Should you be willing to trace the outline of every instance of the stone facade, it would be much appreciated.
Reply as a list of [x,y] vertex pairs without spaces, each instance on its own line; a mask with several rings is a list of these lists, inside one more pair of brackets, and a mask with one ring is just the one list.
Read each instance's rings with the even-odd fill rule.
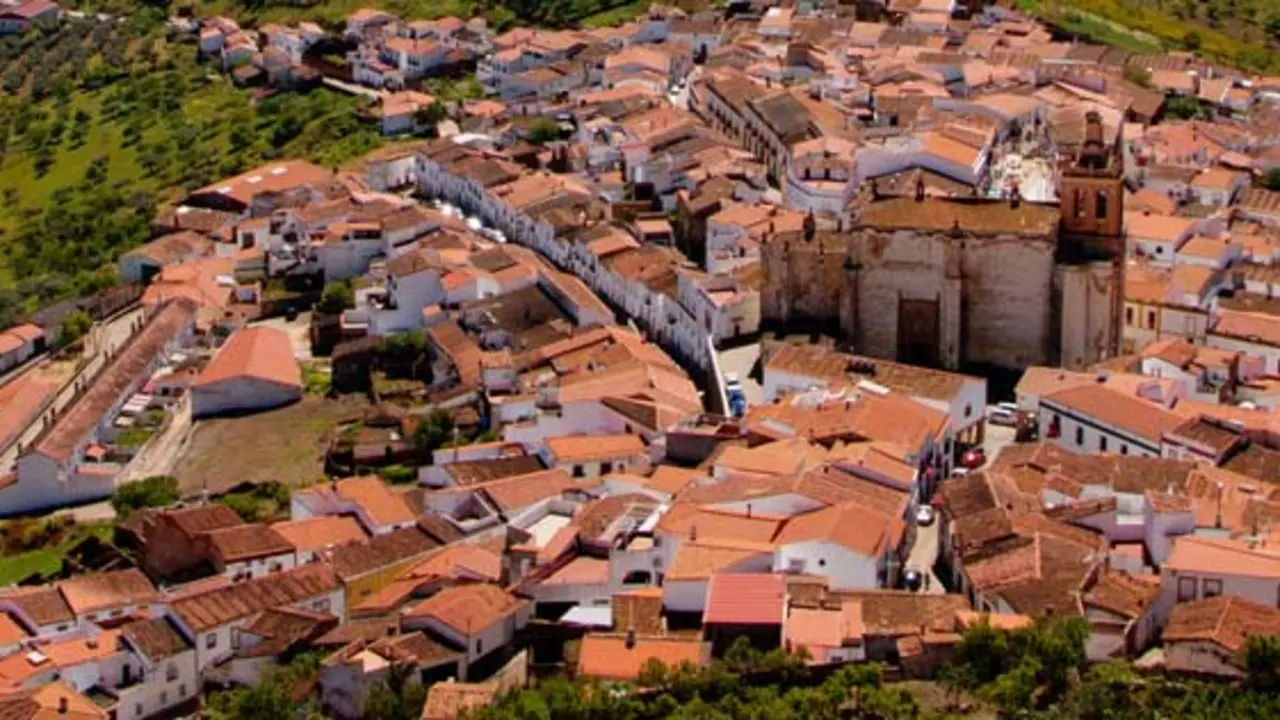
[[948,368],[983,364],[1014,369],[1041,363],[1079,369],[1117,354],[1119,347],[1123,292],[1122,163],[1115,151],[1101,146],[1096,138],[1084,145],[1076,159],[1065,164],[1061,179],[1063,205],[1005,200],[929,197],[920,183],[914,197],[882,197],[873,187],[851,207],[847,229],[819,232],[810,219],[803,231],[772,234],[763,245],[762,323],[766,327],[799,326],[841,334],[859,353]]

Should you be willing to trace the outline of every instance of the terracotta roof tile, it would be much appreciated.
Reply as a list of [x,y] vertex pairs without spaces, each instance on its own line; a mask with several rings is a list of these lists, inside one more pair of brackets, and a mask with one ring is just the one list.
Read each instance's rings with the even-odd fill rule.
[[117,571],[79,576],[58,583],[58,588],[70,609],[78,616],[106,609],[128,605],[147,604],[156,600],[157,594],[155,587],[139,569]]
[[271,528],[282,537],[298,552],[312,552],[327,548],[366,540],[367,535],[356,520],[347,516],[319,516],[295,521],[284,521],[273,524]]
[[589,633],[583,638],[579,653],[578,673],[582,676],[621,681],[638,679],[646,664],[654,659],[672,668],[688,662],[696,667],[705,667],[710,661],[710,644],[702,642],[700,638],[656,637],[637,637],[630,643],[626,635]]
[[242,328],[233,334],[204,369],[194,384],[195,388],[204,388],[230,379],[249,378],[266,381],[289,387],[301,388],[301,373],[293,353],[292,343],[287,333],[282,330],[268,327]]
[[170,603],[171,611],[195,632],[200,632],[251,616],[267,608],[286,606],[336,590],[341,587],[332,567],[324,563],[313,563],[296,568],[235,584],[185,596]]
[[512,595],[496,585],[484,584],[475,584],[447,588],[413,607],[404,617],[411,619],[430,618],[466,637],[472,637],[480,634],[495,623],[520,611],[528,602]]
[[720,573],[711,577],[708,586],[703,624],[756,625],[781,625],[784,621],[786,601],[786,583],[783,575],[757,573]]

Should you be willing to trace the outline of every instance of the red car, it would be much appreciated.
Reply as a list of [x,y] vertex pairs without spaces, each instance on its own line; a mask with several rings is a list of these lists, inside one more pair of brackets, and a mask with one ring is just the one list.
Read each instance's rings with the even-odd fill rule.
[[966,452],[962,457],[961,462],[964,467],[973,470],[980,468],[986,463],[985,451],[979,447]]

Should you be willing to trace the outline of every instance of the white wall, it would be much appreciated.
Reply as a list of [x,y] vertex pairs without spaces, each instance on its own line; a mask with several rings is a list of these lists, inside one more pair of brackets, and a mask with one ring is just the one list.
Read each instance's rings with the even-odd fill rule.
[[303,392],[300,386],[290,386],[250,377],[234,377],[192,389],[192,415],[196,418],[228,413],[266,410],[300,400]]
[[796,572],[827,577],[832,589],[870,589],[878,587],[877,561],[843,546],[830,542],[806,542],[786,545],[776,549],[773,570],[777,572]]

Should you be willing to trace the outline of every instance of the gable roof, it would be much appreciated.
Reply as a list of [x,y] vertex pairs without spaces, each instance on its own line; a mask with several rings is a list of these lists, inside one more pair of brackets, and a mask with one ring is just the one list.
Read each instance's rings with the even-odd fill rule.
[[240,619],[246,618],[267,608],[286,606],[336,590],[341,587],[332,567],[325,563],[314,563],[235,584],[219,587],[176,599],[169,604],[173,614],[194,632],[201,632]]
[[786,602],[786,584],[784,575],[760,573],[720,573],[711,578],[707,588],[706,607],[703,616],[703,624],[764,625],[783,624]]
[[406,614],[406,618],[430,618],[466,637],[473,637],[480,634],[495,623],[518,612],[527,605],[528,601],[516,597],[498,586],[489,584],[474,584],[447,588],[418,604]]
[[59,582],[57,586],[68,606],[77,616],[108,608],[153,602],[157,596],[157,591],[148,578],[137,568],[118,571],[83,575]]
[[268,327],[253,327],[237,330],[228,340],[201,373],[193,385],[197,388],[204,388],[230,379],[249,378],[270,382],[289,387],[302,388],[301,373],[293,353],[292,343],[287,333],[279,329]]

